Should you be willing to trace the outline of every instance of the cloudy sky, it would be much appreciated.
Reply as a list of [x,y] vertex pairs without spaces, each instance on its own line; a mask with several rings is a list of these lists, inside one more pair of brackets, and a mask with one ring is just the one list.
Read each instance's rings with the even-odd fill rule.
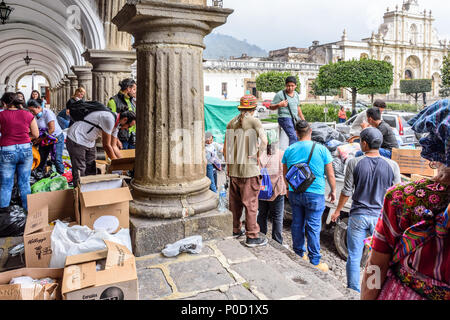
[[[224,0],[224,7],[235,9],[234,13],[229,18],[227,24],[216,29],[216,32],[233,36],[241,40],[247,40],[250,44],[255,44],[266,50],[272,50],[290,46],[307,47],[311,45],[312,41],[318,40],[322,43],[338,41],[346,28],[349,40],[359,40],[370,36],[373,31],[377,31],[379,26],[383,21],[383,15],[388,7],[393,10],[397,4],[401,7],[403,0],[254,0]],[[438,31],[439,37],[450,39],[450,3],[446,0],[418,0],[422,13],[424,9],[431,10],[435,19],[434,26]]]

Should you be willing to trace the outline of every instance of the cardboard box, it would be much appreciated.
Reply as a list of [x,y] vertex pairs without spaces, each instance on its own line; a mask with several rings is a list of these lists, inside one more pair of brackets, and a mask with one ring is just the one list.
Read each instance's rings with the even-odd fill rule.
[[[64,269],[34,269],[24,268],[2,273],[0,273],[0,300],[50,300],[50,297],[54,297],[57,300],[61,300],[61,283],[63,276]],[[27,276],[37,280],[45,278],[51,278],[59,281],[57,284],[51,284],[45,286],[38,291],[38,287],[32,288],[22,288],[21,285],[9,285],[10,281],[14,278]]]
[[120,159],[110,160],[110,164],[109,164],[106,172],[111,173],[115,171],[130,171],[134,169],[135,161],[135,150],[133,149],[131,150],[121,150],[121,155],[122,157]]
[[96,220],[102,216],[108,215],[117,217],[121,228],[129,228],[129,201],[133,200],[131,193],[125,181],[118,175],[98,175],[80,178],[79,185],[75,190],[77,199],[75,207],[77,214],[77,222],[83,226],[87,226],[92,229]]
[[48,268],[50,261],[52,252],[51,245],[51,234],[54,228],[48,224],[56,220],[76,221],[74,194],[73,190],[58,191],[45,193],[33,194],[27,196],[28,204],[28,214],[24,234],[25,259],[27,268]]
[[[138,282],[135,258],[131,252],[124,246],[116,243],[105,240],[106,250],[99,251],[73,256],[67,257],[62,284],[62,294],[64,300],[138,300]],[[98,262],[106,260],[104,270],[97,271],[96,266]]]
[[107,168],[109,164],[107,161],[103,160],[96,160],[96,164],[97,174],[99,174],[103,175],[107,173]]
[[429,167],[430,162],[427,160],[421,157],[421,149],[412,150],[406,149],[392,149],[392,160],[396,161],[399,165],[401,174],[415,174],[432,177],[436,175],[437,171]]

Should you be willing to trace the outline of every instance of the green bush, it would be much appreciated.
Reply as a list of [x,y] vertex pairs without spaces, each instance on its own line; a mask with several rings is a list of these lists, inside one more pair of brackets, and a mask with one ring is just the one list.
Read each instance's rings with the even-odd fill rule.
[[400,91],[401,93],[410,94],[431,92],[432,90],[432,79],[415,79],[413,80],[401,80],[400,83]]
[[401,104],[391,103],[387,103],[387,108],[388,110],[397,111],[413,112],[417,112],[417,105],[411,104]]
[[[325,122],[325,118],[324,107],[328,108],[328,112],[326,116],[326,122],[338,122],[338,117],[339,107],[335,105],[331,104],[324,105],[314,104],[302,104],[301,107],[306,120],[311,123],[314,122]],[[272,114],[266,119],[262,119],[263,122],[271,122],[275,123],[279,120],[277,114]],[[348,119],[351,115],[351,112],[348,110],[347,115]]]
[[[257,77],[256,82],[256,87],[258,91],[263,92],[271,92],[276,93],[280,91],[285,89],[286,87],[285,81],[287,77],[292,76],[291,72],[283,72],[272,71],[261,74]],[[295,75],[297,82],[297,86],[296,91],[300,94],[300,81],[298,75]]]

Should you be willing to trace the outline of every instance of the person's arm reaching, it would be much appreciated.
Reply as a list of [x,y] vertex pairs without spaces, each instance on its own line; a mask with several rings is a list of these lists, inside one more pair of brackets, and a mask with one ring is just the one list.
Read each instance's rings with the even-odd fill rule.
[[105,151],[110,160],[114,160],[117,159],[114,149],[112,145],[112,136],[103,131],[102,132],[102,140],[103,148]]
[[55,121],[51,121],[47,124],[48,130],[48,132],[51,136],[55,131]]
[[[114,152],[116,156],[118,159],[122,157],[120,150],[120,147],[121,143],[120,142],[116,137],[112,136],[111,137],[111,144],[113,147]],[[120,145],[118,144],[120,143]]]
[[338,205],[333,215],[332,216],[331,221],[336,222],[340,215],[340,214],[348,200],[352,195],[353,194],[354,184],[354,179],[353,174],[356,161],[357,160],[353,159],[351,160],[350,160],[347,166],[345,174],[344,187],[341,192]]
[[331,189],[330,193],[328,197],[329,201],[333,204],[336,199],[336,181],[333,167],[332,163],[330,163],[325,166],[326,176],[327,174],[329,184]]

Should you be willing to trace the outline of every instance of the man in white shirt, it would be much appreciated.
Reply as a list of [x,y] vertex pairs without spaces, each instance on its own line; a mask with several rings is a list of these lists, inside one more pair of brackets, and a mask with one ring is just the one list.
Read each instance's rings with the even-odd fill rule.
[[83,121],[76,122],[69,128],[67,138],[67,146],[72,164],[73,183],[76,187],[80,176],[96,175],[96,139],[101,136],[103,147],[106,153],[111,160],[117,159],[121,157],[117,139],[119,128],[127,129],[135,125],[136,121],[136,116],[134,112],[128,111],[118,114],[106,111],[98,111],[88,114]]
[[[352,125],[350,132],[351,137],[359,137],[361,131],[365,129],[371,125],[368,122],[367,113],[368,112],[364,111],[359,114],[358,115]],[[376,107],[380,109],[381,113],[383,113],[386,108],[386,104],[384,101],[380,100],[376,100],[373,105],[373,107]]]

